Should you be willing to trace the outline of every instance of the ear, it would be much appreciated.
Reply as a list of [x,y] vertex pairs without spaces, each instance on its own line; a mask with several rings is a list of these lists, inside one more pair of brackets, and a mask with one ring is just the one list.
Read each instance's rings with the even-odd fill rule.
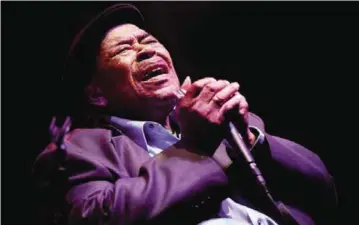
[[90,104],[101,107],[104,107],[108,105],[108,101],[107,100],[103,95],[101,89],[96,84],[90,83],[85,89],[86,97],[87,95]]

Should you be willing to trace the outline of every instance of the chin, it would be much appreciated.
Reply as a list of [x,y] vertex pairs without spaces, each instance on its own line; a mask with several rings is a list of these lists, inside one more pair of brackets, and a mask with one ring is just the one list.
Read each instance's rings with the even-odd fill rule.
[[160,89],[155,92],[155,95],[160,99],[166,99],[175,97],[174,92],[178,90],[180,87],[178,85],[172,84],[168,86]]

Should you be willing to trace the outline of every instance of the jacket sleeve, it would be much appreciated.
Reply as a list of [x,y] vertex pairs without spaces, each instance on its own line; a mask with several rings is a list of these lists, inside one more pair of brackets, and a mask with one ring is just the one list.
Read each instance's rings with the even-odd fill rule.
[[[323,162],[317,155],[306,148],[292,141],[266,133],[264,129],[264,124],[259,117],[252,115],[250,123],[261,130],[265,135],[265,142],[262,144],[258,143],[252,151],[258,167],[266,180],[268,188],[277,204],[284,204],[296,221],[301,225],[325,225],[336,224],[337,204],[337,195],[333,177],[330,175]],[[239,175],[239,169],[237,164],[236,170],[234,173],[238,176],[246,177],[246,175]],[[243,179],[236,179],[241,183],[245,183]],[[244,189],[249,187],[244,184]]]
[[[221,168],[211,158],[198,155],[178,146],[173,146],[154,157],[147,160],[139,167],[136,176],[132,176],[122,165],[117,151],[132,151],[133,145],[126,136],[122,136],[115,149],[111,141],[110,132],[99,129],[92,129],[90,133],[75,138],[67,144],[67,151],[62,170],[66,170],[65,192],[66,203],[70,206],[67,215],[68,224],[134,224],[160,217],[171,208],[179,204],[207,193],[213,189],[224,187],[227,182],[227,177]],[[48,172],[50,167],[56,165],[56,150],[54,146],[50,147],[39,156],[35,164],[35,171],[42,180],[47,180],[49,176],[44,176],[44,171]],[[55,171],[50,176],[55,177],[59,174]]]

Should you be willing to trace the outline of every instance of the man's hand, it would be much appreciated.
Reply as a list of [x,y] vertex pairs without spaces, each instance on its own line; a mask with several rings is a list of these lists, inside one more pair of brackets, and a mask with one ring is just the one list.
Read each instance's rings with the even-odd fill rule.
[[[244,138],[250,140],[250,133],[248,129],[248,105],[243,96],[238,93],[239,88],[239,84],[235,82],[233,83],[223,80],[217,80],[213,78],[204,78],[191,84],[187,79],[182,88],[186,90],[186,94],[179,102],[176,111],[181,128],[182,137],[181,141],[186,145],[198,151],[199,150],[205,151],[205,154],[212,155],[220,143],[226,136],[228,128],[228,123],[230,120],[235,123],[245,136]],[[235,115],[240,118],[231,118]]]
[[[221,105],[220,114],[224,116],[224,117],[227,122],[231,121],[237,128],[246,143],[251,147],[254,143],[256,138],[254,134],[250,130],[248,126],[249,108],[248,101],[247,103],[246,98],[237,91],[232,95],[228,99],[229,93],[233,93],[228,88],[224,88],[224,89],[218,92],[213,98],[215,102],[219,105]],[[239,84],[238,87],[239,90]]]

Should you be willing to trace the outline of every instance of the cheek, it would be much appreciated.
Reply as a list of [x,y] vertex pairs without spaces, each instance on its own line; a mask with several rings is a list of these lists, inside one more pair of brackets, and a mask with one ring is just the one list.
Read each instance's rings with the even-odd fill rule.
[[119,59],[112,59],[108,64],[105,73],[108,77],[109,78],[108,81],[112,83],[112,85],[120,82],[121,83],[122,83],[129,79],[129,78],[131,74],[131,64],[125,60]]
[[170,69],[174,69],[174,68],[171,56],[169,52],[165,49],[164,48],[162,53],[166,58],[166,60],[168,64],[170,67]]
[[124,92],[128,91],[131,86],[130,83],[132,82],[131,73],[132,75],[131,68],[129,65],[122,61],[113,61],[108,64],[107,64],[106,68],[102,68],[101,72],[101,76],[103,77],[101,80],[102,86],[104,90],[103,91],[108,95],[113,97],[121,91]]
[[131,76],[129,76],[125,79],[123,78],[115,80],[114,81],[115,87],[115,91],[124,95],[132,95],[137,92],[142,88],[139,83],[134,80]]
[[120,78],[114,79],[112,83],[111,82],[111,87],[106,90],[106,94],[112,105],[125,104],[133,102],[136,98],[136,88],[131,80],[122,77]]

